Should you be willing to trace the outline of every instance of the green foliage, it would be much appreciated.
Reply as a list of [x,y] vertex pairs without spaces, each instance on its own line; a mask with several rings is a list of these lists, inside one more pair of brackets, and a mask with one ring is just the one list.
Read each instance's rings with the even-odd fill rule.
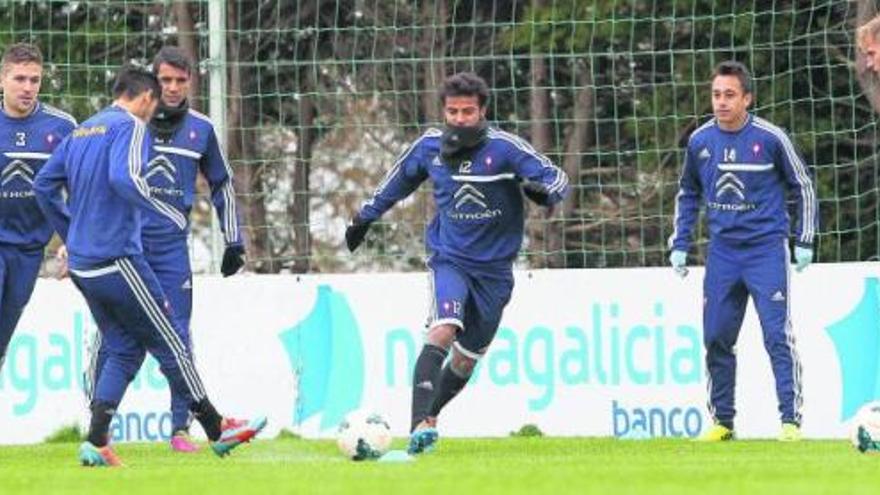
[[80,429],[79,425],[73,424],[68,426],[62,427],[52,433],[44,439],[44,443],[52,444],[53,443],[79,443],[85,438],[85,434]]
[[512,437],[541,437],[545,435],[536,424],[524,424],[519,430],[511,432],[510,435]]

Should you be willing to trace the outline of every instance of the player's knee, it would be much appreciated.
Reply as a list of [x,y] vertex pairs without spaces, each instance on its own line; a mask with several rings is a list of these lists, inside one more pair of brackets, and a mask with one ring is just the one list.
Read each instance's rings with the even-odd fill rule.
[[478,360],[465,355],[455,350],[453,353],[452,359],[450,364],[452,371],[462,378],[466,378],[470,377]]
[[426,341],[432,345],[448,350],[451,346],[456,336],[458,328],[456,325],[444,324],[433,327],[429,330],[426,337]]

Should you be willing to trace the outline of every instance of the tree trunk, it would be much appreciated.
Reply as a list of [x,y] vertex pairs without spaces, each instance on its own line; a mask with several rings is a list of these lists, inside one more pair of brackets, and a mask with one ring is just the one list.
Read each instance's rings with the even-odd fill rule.
[[191,85],[189,97],[189,101],[190,107],[198,110],[201,108],[200,93],[200,79],[196,33],[193,18],[187,1],[175,1],[172,7],[177,22],[178,38],[178,46],[187,53],[194,66],[191,75]]
[[254,105],[243,105],[243,88],[249,86],[246,79],[253,76],[241,71],[238,61],[242,59],[242,40],[236,33],[242,32],[237,23],[236,1],[229,0],[227,11],[227,22],[232,34],[227,37],[227,63],[229,68],[228,115],[228,153],[230,160],[234,165],[237,178],[237,190],[241,203],[248,247],[248,261],[253,271],[260,273],[278,273],[280,266],[271,250],[265,204],[265,188],[255,151]]
[[[552,143],[549,122],[549,113],[547,83],[547,64],[543,54],[532,52],[530,59],[530,127],[531,143],[538,152],[546,154],[552,149]],[[546,209],[529,203],[528,213],[527,232],[529,240],[529,250],[536,254],[531,257],[534,268],[550,267],[553,263],[547,253],[551,250],[547,241],[561,234],[553,226],[546,214]],[[532,0],[532,6],[533,12],[539,12],[544,8],[545,0]]]
[[292,176],[293,198],[288,204],[288,217],[293,221],[293,263],[291,270],[295,273],[308,273],[311,269],[310,205],[310,190],[309,183],[313,147],[316,137],[315,125],[316,109],[313,99],[314,90],[307,83],[301,94],[305,95],[299,101],[297,134],[298,138],[297,157]]
[[422,105],[425,121],[433,125],[441,122],[442,118],[437,90],[445,77],[445,65],[444,61],[446,50],[446,36],[445,29],[448,17],[447,0],[438,0],[436,1],[424,1],[422,5],[422,14],[424,29],[422,42],[423,50],[422,55],[425,61],[423,70],[424,76],[424,89],[422,93]]
[[568,244],[565,223],[567,219],[575,218],[575,212],[580,203],[579,177],[581,165],[581,161],[591,142],[590,123],[593,116],[593,83],[591,75],[592,66],[587,60],[577,60],[573,68],[575,85],[573,89],[575,93],[572,122],[569,128],[565,149],[565,155],[562,166],[570,181],[570,189],[569,194],[562,204],[554,213],[554,225],[559,225],[561,232],[551,238],[550,248],[554,252],[553,267],[565,267],[565,250]]

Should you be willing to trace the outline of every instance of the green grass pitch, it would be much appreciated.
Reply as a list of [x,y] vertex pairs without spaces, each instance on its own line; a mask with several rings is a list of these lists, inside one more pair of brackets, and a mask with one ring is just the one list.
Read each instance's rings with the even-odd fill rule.
[[[76,463],[76,443],[62,443],[0,447],[0,494],[174,494],[205,495],[239,493],[267,494],[358,493],[468,494],[472,493],[523,494],[564,493],[712,495],[727,493],[760,494],[807,494],[878,493],[880,489],[880,456],[859,454],[845,441],[809,441],[787,444],[770,441],[739,441],[720,444],[698,444],[684,440],[623,441],[605,438],[442,439],[438,450],[408,463],[353,462],[340,457],[333,442],[292,439],[260,440],[236,450],[231,457],[220,460],[206,449],[195,455],[173,454],[165,444],[120,444],[116,449],[127,466],[121,469],[82,468]],[[404,448],[404,440],[396,440],[394,447]]]

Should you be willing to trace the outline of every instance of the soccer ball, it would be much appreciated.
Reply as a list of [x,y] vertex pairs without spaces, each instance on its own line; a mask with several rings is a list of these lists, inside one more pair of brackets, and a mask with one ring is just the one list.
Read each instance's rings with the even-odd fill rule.
[[853,420],[851,430],[851,441],[854,447],[860,452],[880,453],[880,401],[875,401],[864,405],[856,414]]
[[381,415],[370,411],[355,411],[347,416],[339,426],[337,437],[337,444],[342,453],[350,459],[357,461],[372,459],[377,459],[387,452],[391,444],[392,438],[390,426]]

